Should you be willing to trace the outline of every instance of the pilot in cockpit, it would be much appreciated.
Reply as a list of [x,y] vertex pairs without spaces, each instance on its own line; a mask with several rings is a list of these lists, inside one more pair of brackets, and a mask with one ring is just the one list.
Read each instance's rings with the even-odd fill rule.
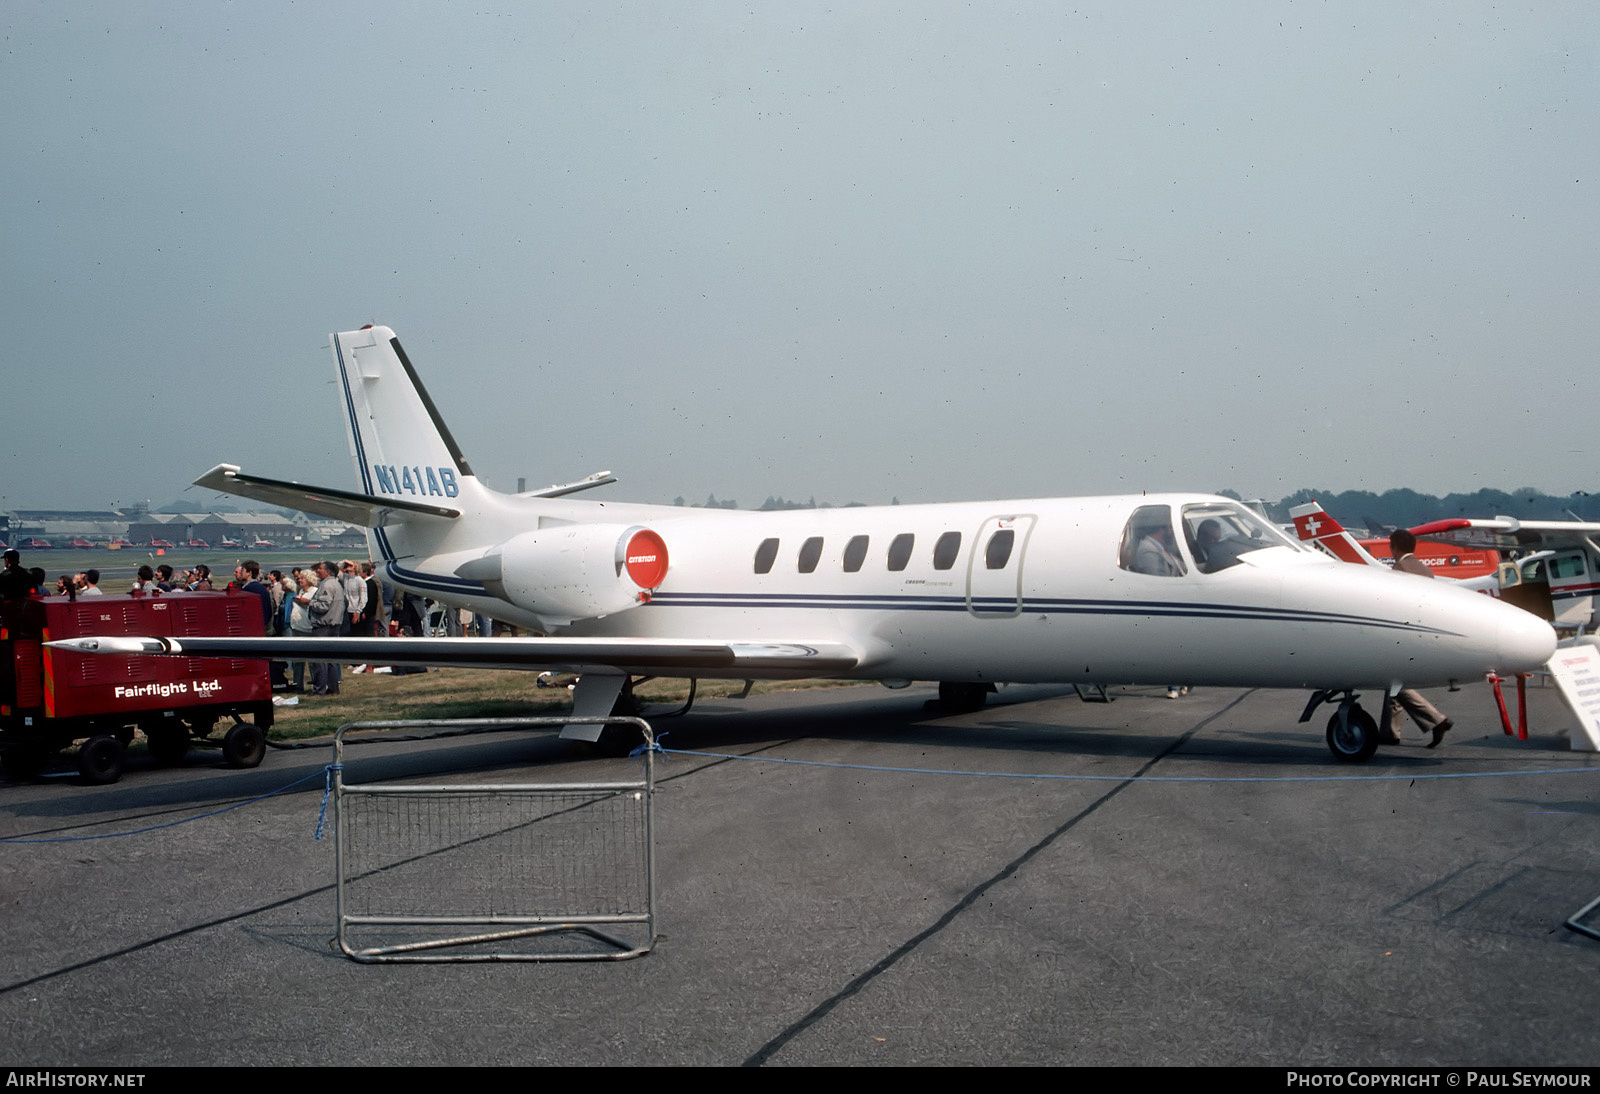
[[1224,536],[1219,520],[1209,518],[1202,521],[1195,532],[1195,539],[1198,546],[1198,561],[1202,570],[1207,573],[1214,573],[1238,564],[1240,555],[1248,551],[1259,549],[1263,545],[1242,539],[1235,535]]

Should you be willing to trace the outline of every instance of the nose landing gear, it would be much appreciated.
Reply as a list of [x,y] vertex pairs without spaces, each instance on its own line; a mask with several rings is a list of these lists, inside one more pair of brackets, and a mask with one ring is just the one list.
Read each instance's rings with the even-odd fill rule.
[[[1346,763],[1363,763],[1370,759],[1377,749],[1380,739],[1380,731],[1376,720],[1357,703],[1358,696],[1352,689],[1345,692],[1328,724],[1326,738],[1329,749],[1337,760]],[[1318,705],[1334,700],[1339,693],[1334,690],[1319,690],[1311,696],[1299,720],[1302,724],[1309,720]]]

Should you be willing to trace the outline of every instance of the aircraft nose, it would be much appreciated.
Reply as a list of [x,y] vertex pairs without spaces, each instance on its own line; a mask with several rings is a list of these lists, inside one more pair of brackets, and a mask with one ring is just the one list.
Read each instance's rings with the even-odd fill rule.
[[1506,605],[1509,609],[1503,616],[1498,627],[1497,642],[1500,663],[1498,671],[1507,674],[1533,671],[1543,666],[1554,655],[1556,640],[1554,629],[1544,620],[1528,612]]

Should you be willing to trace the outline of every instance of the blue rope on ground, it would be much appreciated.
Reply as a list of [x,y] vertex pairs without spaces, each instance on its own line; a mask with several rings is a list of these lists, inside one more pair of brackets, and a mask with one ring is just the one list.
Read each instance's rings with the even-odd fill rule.
[[[1281,776],[1139,776],[1139,782],[1194,783],[1325,782],[1411,781],[1429,779],[1455,779],[1583,773],[1600,773],[1600,765],[1560,769],[1546,769],[1482,772],[1367,775]],[[869,771],[934,775],[1068,781],[1100,781],[1125,782],[1135,777],[1131,775],[1067,775],[910,768],[774,758],[766,755],[746,755],[670,749],[659,749],[663,754]]]
[[324,833],[328,802],[332,792],[336,771],[343,771],[342,763],[329,764],[324,770],[325,778],[325,785],[320,807],[318,820],[314,834],[314,840],[321,840]]
[[324,773],[317,771],[265,794],[215,810],[182,819],[123,832],[76,836],[39,838],[0,838],[0,844],[34,844],[89,841],[131,836],[170,828],[223,814],[267,799],[285,792]]

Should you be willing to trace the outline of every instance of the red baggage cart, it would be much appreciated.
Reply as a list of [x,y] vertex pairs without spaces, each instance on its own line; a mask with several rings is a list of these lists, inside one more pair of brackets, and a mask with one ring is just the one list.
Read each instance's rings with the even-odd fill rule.
[[[36,774],[54,753],[80,740],[79,770],[88,783],[110,783],[119,779],[136,728],[145,732],[151,754],[161,763],[181,760],[195,740],[218,744],[229,766],[254,767],[262,761],[273,712],[267,661],[150,656],[108,657],[47,648],[47,641],[95,635],[172,637],[262,634],[261,602],[254,594],[230,592],[104,595],[70,601],[63,597],[33,598],[0,604],[0,760],[12,774]],[[225,717],[233,720],[218,742],[210,736]]]

